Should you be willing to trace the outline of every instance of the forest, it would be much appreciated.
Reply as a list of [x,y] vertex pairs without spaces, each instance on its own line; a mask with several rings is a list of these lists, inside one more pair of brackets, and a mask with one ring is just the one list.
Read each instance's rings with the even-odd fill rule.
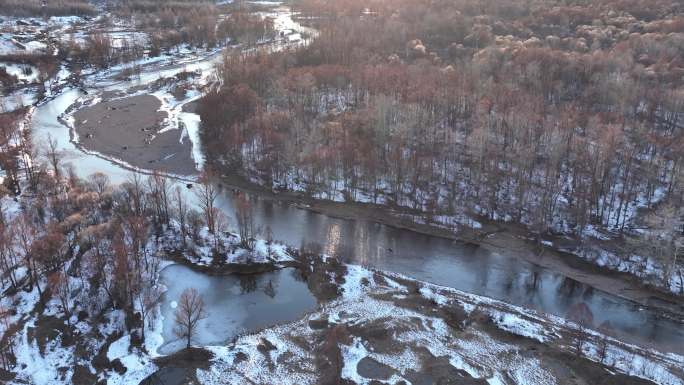
[[311,198],[380,204],[420,214],[424,220],[457,228],[468,218],[524,225],[533,234],[562,234],[579,238],[619,238],[634,234],[637,252],[662,259],[669,270],[674,272],[682,243],[682,182],[684,146],[682,111],[684,104],[684,10],[680,4],[667,1],[535,1],[405,0],[393,2],[300,0],[294,4],[300,18],[320,30],[305,46],[277,52],[226,53],[220,73],[222,82],[200,101],[205,147],[212,167],[225,174],[237,173],[268,190],[299,192]]

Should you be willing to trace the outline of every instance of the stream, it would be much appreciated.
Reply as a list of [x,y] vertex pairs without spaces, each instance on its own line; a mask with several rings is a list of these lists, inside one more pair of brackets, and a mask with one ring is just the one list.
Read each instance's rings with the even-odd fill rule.
[[[304,247],[338,257],[347,262],[399,273],[417,279],[496,299],[560,316],[566,316],[569,307],[580,302],[585,302],[594,314],[594,328],[608,321],[620,339],[665,351],[684,352],[684,324],[661,316],[659,312],[595,289],[552,271],[504,254],[488,252],[482,248],[362,220],[341,219],[313,212],[292,205],[251,196],[257,228],[270,229],[274,239],[295,247]],[[172,327],[174,302],[185,287],[177,282],[191,282],[202,292],[210,314],[199,342],[205,344],[225,342],[240,332],[300,318],[303,313],[315,307],[315,301],[304,283],[297,281],[291,269],[261,275],[248,284],[233,276],[211,277],[178,265],[172,265],[162,271],[162,280],[169,288],[163,303],[165,345],[160,352],[177,350],[179,342],[173,340]],[[48,135],[56,140],[65,162],[73,165],[77,174],[83,178],[97,171],[106,174],[114,184],[124,182],[133,172],[120,164],[80,150],[71,140],[69,128],[58,121],[58,117],[84,93],[75,89],[67,89],[58,96],[38,106],[32,118],[34,142],[45,141]],[[221,55],[192,56],[182,63],[174,62],[144,71],[136,81],[122,82],[93,78],[87,82],[88,93],[114,89],[123,90],[186,70],[200,70],[208,76]],[[199,129],[199,116],[184,111],[179,117],[190,131],[195,161],[201,165],[202,156],[196,133]],[[233,192],[223,188],[219,205],[229,217],[229,227],[235,227]],[[297,25],[286,12],[279,16],[281,25],[291,29]],[[244,290],[245,285],[252,285],[253,290]],[[188,199],[195,197],[189,192]]]

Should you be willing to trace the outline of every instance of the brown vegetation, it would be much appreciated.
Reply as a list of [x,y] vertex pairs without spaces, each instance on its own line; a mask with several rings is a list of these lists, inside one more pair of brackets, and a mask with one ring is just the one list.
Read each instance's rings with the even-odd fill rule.
[[0,14],[22,17],[38,17],[63,16],[67,15],[88,16],[95,14],[95,8],[86,0],[52,0],[48,1],[38,0],[0,0]]
[[181,295],[175,315],[175,320],[176,326],[173,331],[178,337],[186,340],[186,347],[190,349],[192,339],[195,335],[198,324],[201,320],[207,317],[204,303],[197,290],[192,287],[183,291]]
[[680,30],[683,9],[668,1],[639,8],[640,2],[602,1],[570,6],[558,1],[435,1],[407,0],[396,2],[321,1],[305,0],[295,6],[321,33],[307,46],[280,53],[226,56],[221,73],[224,85],[201,100],[200,109],[208,158],[216,169],[240,173],[268,188],[296,190],[315,198],[358,200],[399,206],[424,213],[428,221],[440,215],[475,216],[527,225],[534,233],[557,232],[583,237],[588,228],[602,229],[619,236],[640,225],[636,207],[649,208],[665,198],[681,208],[683,141],[681,115],[684,104],[684,36]]

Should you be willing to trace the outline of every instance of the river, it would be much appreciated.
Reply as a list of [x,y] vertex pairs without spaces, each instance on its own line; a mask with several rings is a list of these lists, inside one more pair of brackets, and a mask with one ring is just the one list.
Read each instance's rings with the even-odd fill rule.
[[[287,204],[252,196],[256,225],[263,230],[269,229],[275,239],[295,247],[306,246],[340,258],[346,262],[360,264],[403,274],[418,279],[497,299],[514,304],[565,317],[569,307],[579,302],[585,302],[594,314],[595,328],[608,321],[619,337],[627,341],[657,348],[664,351],[684,352],[684,324],[661,316],[658,311],[640,306],[632,302],[598,290],[552,271],[504,254],[492,253],[478,247],[366,221],[340,219],[313,212]],[[71,163],[79,176],[85,177],[95,172],[106,173],[113,183],[122,183],[133,172],[122,165],[82,151],[71,142],[69,129],[58,120],[59,116],[83,94],[80,90],[68,89],[55,98],[37,107],[32,120],[34,142],[42,142],[49,135],[57,141],[65,163]],[[200,69],[207,73],[220,56],[213,54],[203,57],[194,55],[180,65],[176,63],[144,71],[140,78],[132,82],[113,82],[109,80],[93,78],[88,85],[90,92],[108,89],[124,89],[187,69]],[[230,223],[234,225],[233,192],[226,190],[221,193],[219,205],[231,219]],[[180,118],[197,131],[200,122],[196,114],[184,113]],[[288,14],[281,14],[281,22],[291,28],[295,24]],[[228,287],[235,287],[234,277],[226,277]],[[226,340],[236,330],[230,329],[224,333],[222,340]],[[193,154],[200,156],[199,146],[195,144]],[[280,292],[294,286],[288,283]],[[264,318],[264,325],[273,320]],[[211,281],[214,286],[222,284]]]

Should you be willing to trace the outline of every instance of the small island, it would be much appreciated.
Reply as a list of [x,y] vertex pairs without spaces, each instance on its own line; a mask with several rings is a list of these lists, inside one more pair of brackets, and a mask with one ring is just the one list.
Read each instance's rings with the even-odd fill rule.
[[192,155],[192,143],[187,137],[183,138],[183,129],[164,129],[162,124],[168,114],[164,111],[160,111],[161,101],[153,95],[145,94],[101,101],[79,109],[73,114],[76,136],[80,146],[89,151],[97,152],[108,158],[113,158],[135,168],[142,169],[152,169],[162,172],[179,175],[192,175],[197,173]]

